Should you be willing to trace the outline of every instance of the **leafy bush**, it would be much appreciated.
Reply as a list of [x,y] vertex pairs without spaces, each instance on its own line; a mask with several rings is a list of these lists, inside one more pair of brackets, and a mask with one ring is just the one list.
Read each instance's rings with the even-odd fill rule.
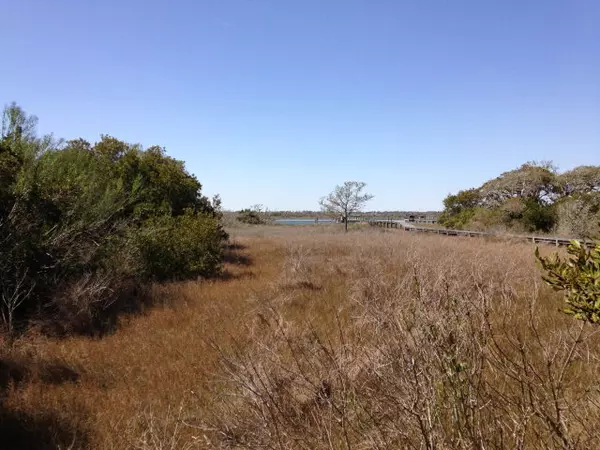
[[475,189],[464,190],[447,196],[444,200],[444,210],[440,218],[440,223],[450,228],[492,229],[498,228],[529,232],[551,232],[557,228],[570,236],[587,238],[598,233],[600,218],[600,166],[582,166],[559,175],[553,163],[541,161],[524,163],[520,168],[507,172]]
[[480,201],[480,194],[478,189],[470,189],[468,190],[460,191],[454,195],[448,195],[443,201],[445,208],[439,219],[440,224],[452,229],[462,229],[472,219],[476,212],[477,207]]
[[439,223],[444,226],[451,229],[463,229],[466,225],[470,223],[473,218],[476,214],[478,208],[466,208],[454,213],[450,213],[445,211],[441,214],[439,219]]
[[51,136],[37,137],[35,133],[36,119],[14,104],[5,109],[0,144],[0,314],[9,330],[22,319],[36,318],[59,320],[63,330],[84,328],[94,322],[94,317],[115,305],[131,285],[146,279],[164,280],[198,275],[210,276],[218,273],[221,267],[223,241],[227,238],[220,224],[220,199],[215,198],[214,204],[201,194],[201,183],[185,170],[184,163],[167,156],[164,149],[155,146],[144,150],[138,145],[131,145],[109,136],[102,136],[100,142],[91,144],[81,139],[64,142],[54,140]]
[[267,217],[267,213],[263,210],[262,205],[256,205],[251,208],[247,208],[239,211],[237,215],[237,221],[247,224],[260,225],[268,223]]
[[148,279],[164,280],[171,278],[187,278],[192,276],[201,275],[209,276],[219,272],[222,263],[223,251],[220,228],[218,222],[210,216],[194,215],[189,209],[184,215],[175,217],[162,216],[149,220],[143,231],[137,234],[136,245],[141,257],[140,275]]
[[527,231],[532,232],[540,231],[543,232],[550,232],[554,227],[556,223],[556,208],[552,205],[541,204],[531,200],[525,202],[526,207],[521,218],[521,222]]
[[567,250],[570,258],[563,261],[556,253],[551,257],[541,257],[537,248],[536,257],[546,273],[542,278],[552,287],[557,290],[565,291],[567,307],[564,311],[578,319],[593,323],[600,323],[600,244],[589,250],[578,241],[573,240]]

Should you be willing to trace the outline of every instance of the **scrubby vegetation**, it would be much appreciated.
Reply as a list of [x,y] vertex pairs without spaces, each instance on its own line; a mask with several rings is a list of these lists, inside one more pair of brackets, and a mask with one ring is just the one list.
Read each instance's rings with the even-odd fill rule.
[[241,223],[252,225],[262,225],[266,224],[270,222],[269,213],[262,205],[258,204],[253,206],[250,208],[246,208],[241,210],[237,213],[236,220]]
[[481,187],[460,191],[456,194],[449,195],[444,201],[445,208],[439,222],[450,228],[490,229],[535,232],[552,232],[575,238],[591,238],[600,236],[600,166],[582,166],[560,174],[556,167],[547,162],[538,163],[530,161],[519,168],[502,174],[498,177],[485,183]]
[[0,142],[0,311],[4,326],[11,331],[33,321],[58,332],[93,332],[106,326],[114,312],[137,301],[132,298],[143,295],[142,285],[145,281],[182,279],[197,275],[209,276],[219,273],[222,263],[223,243],[226,236],[219,223],[219,208],[201,194],[201,183],[184,169],[184,163],[167,156],[162,147],[143,148],[106,135],[94,145],[81,139],[62,141],[36,134],[36,117],[27,115],[18,105],[12,104],[4,109]]

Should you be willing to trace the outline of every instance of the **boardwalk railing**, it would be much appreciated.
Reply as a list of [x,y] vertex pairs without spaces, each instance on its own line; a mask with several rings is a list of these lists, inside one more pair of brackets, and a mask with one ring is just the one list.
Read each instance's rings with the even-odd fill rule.
[[[492,233],[463,230],[445,229],[426,227],[421,227],[415,226],[404,220],[397,220],[389,219],[385,220],[377,219],[366,219],[365,221],[371,225],[385,228],[402,229],[406,231],[427,233],[451,236],[476,237],[491,237],[528,241],[534,243],[545,244],[559,246],[565,246],[569,244],[572,239],[556,237],[533,236],[519,235],[499,235]],[[588,241],[582,243],[588,247],[594,247],[595,243]]]

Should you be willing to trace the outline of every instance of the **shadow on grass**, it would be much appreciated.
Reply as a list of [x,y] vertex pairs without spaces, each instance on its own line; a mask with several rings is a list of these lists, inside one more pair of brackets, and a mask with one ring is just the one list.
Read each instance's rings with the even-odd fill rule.
[[224,258],[224,262],[230,264],[240,266],[249,266],[253,264],[252,258],[246,254],[240,253],[247,248],[239,243],[229,243],[226,248]]
[[239,280],[247,280],[256,278],[256,274],[250,271],[245,271],[238,273],[236,273],[226,270],[220,274],[219,279],[224,281]]
[[244,245],[237,242],[231,242],[227,244],[227,249],[234,251],[237,251],[244,250],[248,247]]
[[[74,335],[79,335],[99,338],[112,334],[117,330],[120,318],[144,314],[148,310],[162,303],[151,294],[151,282],[142,283],[133,279],[123,280],[116,286],[111,286],[111,291],[116,294],[104,305],[96,304],[83,308],[77,303],[59,302],[42,313],[38,320],[34,320],[23,326],[23,331],[27,330],[27,325],[34,325],[44,334],[57,337],[66,337]],[[256,275],[249,270],[245,270],[254,264],[252,258],[243,251],[248,247],[235,242],[226,244],[223,260],[226,265],[226,270],[209,278],[220,280],[252,279]],[[244,269],[237,271],[235,267]]]
[[83,308],[79,309],[66,307],[55,311],[46,313],[39,321],[34,322],[42,333],[56,337],[66,337],[77,335],[99,338],[112,334],[117,330],[120,317],[131,315],[140,315],[156,304],[148,286],[132,281],[114,287],[113,291],[118,293],[107,306],[95,305],[87,309]]
[[78,381],[80,376],[78,372],[64,364],[56,362],[46,362],[28,361],[24,359],[0,359],[0,389],[4,390],[10,385],[18,385],[25,381],[33,379],[37,379],[43,383],[56,385],[69,382],[73,383]]
[[322,286],[316,284],[310,281],[297,281],[299,282],[287,283],[281,287],[285,290],[301,290],[318,291],[322,290]]
[[[253,265],[253,261],[251,257],[243,252],[247,247],[241,244],[233,242],[227,245],[224,256],[224,261],[227,265],[236,267],[246,269]],[[252,271],[246,270],[239,272],[234,269],[233,271],[226,268],[220,275],[219,279],[226,281],[233,280],[254,279],[256,276]]]
[[73,448],[86,448],[88,440],[86,432],[79,429],[73,424],[69,424],[60,418],[60,412],[39,411],[34,414],[14,409],[6,405],[5,393],[9,386],[16,388],[23,383],[35,380],[45,384],[58,384],[76,382],[79,378],[79,374],[71,368],[59,363],[47,362],[29,361],[23,358],[17,359],[0,359],[0,449],[39,449],[43,450]]
[[60,420],[58,416],[46,413],[39,413],[34,416],[20,411],[12,411],[4,408],[0,402],[0,447],[4,450],[19,450],[30,449],[49,450],[75,448],[86,448],[88,440],[86,432],[75,429],[70,425]]

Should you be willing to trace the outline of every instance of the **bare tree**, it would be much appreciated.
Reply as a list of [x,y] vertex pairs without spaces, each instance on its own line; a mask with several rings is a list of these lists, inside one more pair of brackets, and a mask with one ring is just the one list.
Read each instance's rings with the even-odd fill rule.
[[9,333],[13,333],[16,312],[24,301],[31,295],[36,284],[31,282],[28,283],[27,270],[22,274],[23,275],[14,277],[13,282],[2,282],[0,290],[0,315]]
[[331,214],[339,215],[345,225],[345,230],[347,233],[348,225],[348,219],[351,214],[361,211],[365,204],[374,197],[367,193],[362,193],[367,183],[354,181],[348,181],[341,185],[337,185],[333,191],[327,197],[323,197],[319,203],[324,212]]

